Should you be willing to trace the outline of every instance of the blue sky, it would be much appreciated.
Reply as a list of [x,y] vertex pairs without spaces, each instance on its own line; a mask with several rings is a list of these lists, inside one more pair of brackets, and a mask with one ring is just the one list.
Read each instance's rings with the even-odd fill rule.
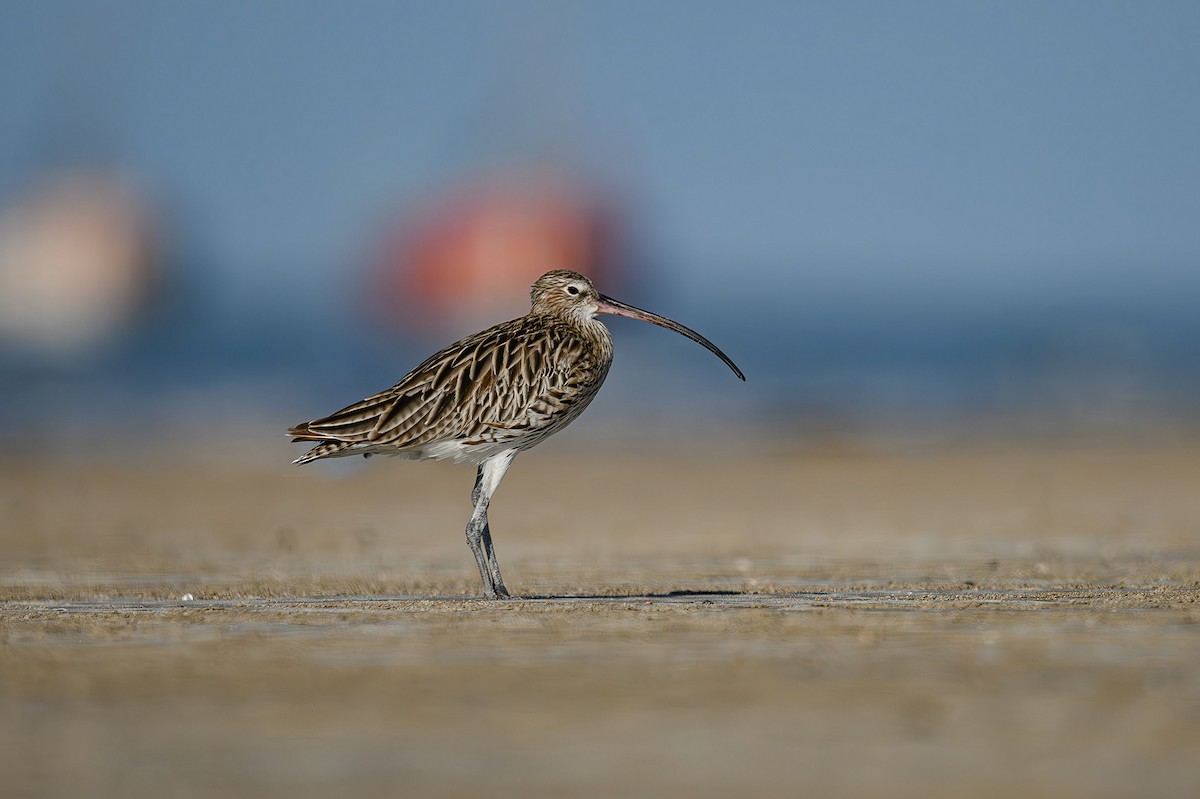
[[387,214],[480,168],[528,149],[556,150],[613,185],[628,201],[649,258],[694,298],[732,294],[767,301],[789,291],[860,297],[869,304],[901,293],[954,304],[1094,293],[1166,303],[1200,287],[1200,8],[1195,2],[861,2],[857,3],[255,2],[9,2],[0,7],[0,95],[6,99],[0,134],[0,201],[13,196],[37,170],[68,152],[76,131],[180,209],[225,291],[253,297],[334,289],[362,255]]

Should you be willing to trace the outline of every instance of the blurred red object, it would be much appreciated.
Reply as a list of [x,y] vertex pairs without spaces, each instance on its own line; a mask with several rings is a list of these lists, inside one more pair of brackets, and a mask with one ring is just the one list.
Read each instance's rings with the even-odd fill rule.
[[590,276],[609,293],[622,289],[616,260],[616,215],[611,206],[583,185],[557,175],[539,174],[493,178],[460,190],[415,212],[390,231],[375,263],[369,287],[372,315],[386,325],[433,332],[458,331],[523,313],[528,309],[525,288],[548,269],[572,268]]

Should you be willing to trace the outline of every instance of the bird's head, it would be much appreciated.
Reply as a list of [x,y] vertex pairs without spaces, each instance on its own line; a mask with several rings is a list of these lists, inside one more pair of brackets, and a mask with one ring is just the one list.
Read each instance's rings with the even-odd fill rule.
[[601,297],[589,279],[583,275],[569,270],[552,270],[542,275],[533,285],[531,289],[532,311],[583,321],[592,319],[600,309]]
[[727,364],[737,377],[744,381],[745,377],[738,367],[718,348],[698,333],[670,319],[619,301],[598,292],[588,278],[581,274],[568,270],[553,270],[542,275],[531,287],[532,314],[548,314],[582,324],[590,323],[597,314],[609,314],[638,319],[672,330],[704,346]]

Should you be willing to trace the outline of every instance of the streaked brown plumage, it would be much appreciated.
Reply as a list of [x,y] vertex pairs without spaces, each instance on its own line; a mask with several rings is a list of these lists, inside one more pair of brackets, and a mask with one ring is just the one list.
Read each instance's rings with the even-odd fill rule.
[[743,381],[745,376],[714,344],[675,322],[601,295],[585,276],[566,270],[554,270],[537,279],[531,290],[531,311],[525,316],[495,326],[446,347],[407,374],[396,385],[326,417],[294,426],[289,432],[297,442],[318,442],[316,446],[295,461],[298,465],[322,458],[355,455],[387,454],[410,459],[448,459],[479,464],[473,498],[476,510],[466,532],[489,597],[507,596],[492,547],[485,511],[492,494],[516,452],[531,448],[573,421],[593,399],[608,373],[613,354],[611,334],[595,317],[600,312],[634,317],[680,332],[717,354]]

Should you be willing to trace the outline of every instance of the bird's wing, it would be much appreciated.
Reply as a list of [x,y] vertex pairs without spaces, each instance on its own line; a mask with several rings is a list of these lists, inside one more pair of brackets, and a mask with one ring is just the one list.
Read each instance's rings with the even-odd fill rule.
[[571,360],[579,354],[578,340],[559,328],[528,324],[526,316],[478,333],[437,352],[392,387],[323,418],[300,425],[289,431],[297,440],[340,442],[362,445],[413,448],[440,441],[460,440],[472,443],[490,443],[520,437],[550,422],[556,411],[570,404],[576,391]]

